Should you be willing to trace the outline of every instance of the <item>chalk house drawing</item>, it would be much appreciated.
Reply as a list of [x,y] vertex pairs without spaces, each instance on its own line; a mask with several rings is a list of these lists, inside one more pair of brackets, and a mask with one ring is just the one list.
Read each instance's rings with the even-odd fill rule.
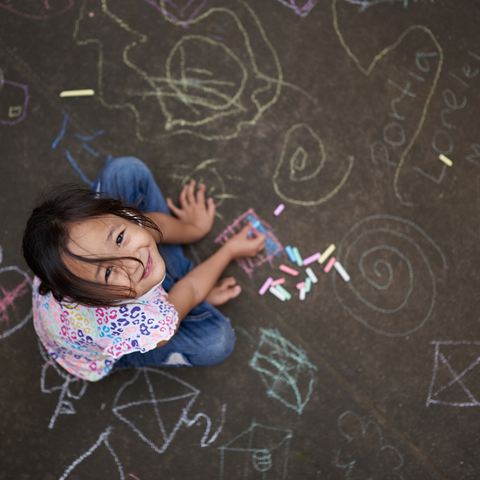
[[17,124],[26,118],[27,108],[29,100],[29,95],[28,86],[12,81],[5,79],[2,71],[0,68],[0,125],[5,125],[12,126]]
[[[125,480],[124,470],[118,457],[109,443],[109,435],[113,432],[113,427],[108,427],[99,437],[93,446],[73,462],[65,471],[62,475],[59,480],[67,480],[71,472],[77,468],[71,480],[80,478],[81,477],[77,476],[80,468],[82,472],[88,476],[81,478],[87,478],[89,476],[89,468],[84,463],[91,456],[99,452],[102,446],[106,447],[111,456],[115,464],[115,467],[118,480]],[[98,474],[98,465],[101,465],[110,475],[109,466],[104,463],[104,457],[102,457],[102,463],[98,462],[92,464],[97,472]],[[108,478],[116,478],[114,477],[108,476]]]
[[128,381],[120,388],[115,397],[112,410],[115,415],[128,426],[146,443],[155,451],[160,454],[164,453],[177,434],[182,425],[189,427],[200,424],[204,421],[206,425],[204,434],[201,440],[201,447],[207,447],[216,440],[223,428],[226,412],[226,403],[222,408],[220,424],[216,431],[209,437],[212,426],[211,418],[202,413],[198,413],[192,418],[187,418],[190,410],[201,392],[193,386],[166,372],[152,368],[137,369],[132,379]]
[[288,429],[280,429],[265,426],[252,421],[250,428],[219,448],[221,453],[220,468],[220,480],[238,479],[249,480],[269,480],[285,479],[287,474],[288,458],[291,439],[294,433]]
[[[88,382],[72,375],[58,365],[48,354],[39,339],[38,344],[40,352],[45,362],[42,367],[41,380],[40,378],[41,392],[49,394],[59,391],[59,398],[55,409],[48,426],[49,429],[53,429],[58,416],[64,414],[71,415],[76,413],[72,400],[78,400],[85,394],[88,384]],[[60,383],[57,382],[60,378]]]
[[221,233],[215,238],[214,243],[219,243],[222,245],[232,236],[239,232],[248,222],[254,222],[258,221],[262,224],[256,228],[258,231],[266,235],[265,249],[252,258],[240,258],[236,260],[237,264],[244,270],[251,279],[255,268],[267,262],[268,262],[273,269],[273,261],[274,257],[281,257],[284,251],[283,247],[273,232],[272,228],[269,224],[258,217],[253,209],[249,209],[239,217]]
[[248,365],[258,372],[266,388],[268,396],[278,400],[301,415],[312,394],[316,378],[317,367],[308,360],[306,352],[297,347],[280,335],[279,330],[261,329],[261,338],[255,353]]
[[22,0],[0,0],[0,8],[2,8],[13,14],[33,20],[44,20],[64,13],[74,6],[74,0],[56,0],[54,3],[49,0],[37,0],[26,2]]
[[291,9],[298,15],[302,17],[306,17],[310,12],[317,2],[317,0],[277,0],[282,4]]
[[426,402],[427,408],[432,404],[437,404],[458,407],[465,407],[480,406],[480,390],[478,384],[478,375],[480,367],[480,342],[470,341],[435,341],[430,343],[435,346],[434,363],[432,377]]
[[[277,102],[282,88],[283,75],[277,53],[269,41],[257,16],[247,3],[237,0],[229,4],[230,8],[212,8],[189,20],[187,36],[185,29],[172,30],[171,47],[166,48],[156,41],[155,33],[147,35],[134,29],[123,19],[115,14],[116,5],[106,0],[84,0],[72,36],[79,46],[96,45],[99,55],[96,100],[108,109],[126,109],[134,114],[136,136],[141,141],[157,141],[169,135],[190,134],[208,140],[226,140],[237,137],[243,128],[255,125],[266,110]],[[159,44],[152,54],[157,59],[148,65],[148,70],[136,59],[137,51]],[[209,30],[212,24],[218,24],[226,31],[225,38],[213,39]],[[263,62],[259,64],[253,45],[261,44]],[[106,24],[114,28],[104,33]],[[145,7],[154,10],[152,6],[145,3]],[[161,21],[157,31],[162,31]],[[255,43],[250,40],[253,35]]]
[[420,227],[408,220],[388,215],[374,215],[359,221],[344,235],[337,251],[337,258],[350,275],[351,281],[347,283],[337,277],[335,273],[332,277],[333,288],[338,301],[349,314],[365,326],[375,332],[386,336],[397,337],[409,335],[420,329],[428,320],[433,310],[437,296],[437,277],[446,278],[446,260],[444,254],[433,240]]
[[[170,0],[145,0],[148,4],[152,6],[162,13],[165,19],[176,25],[179,25],[186,28],[192,20],[200,14],[207,4],[208,0],[190,0],[182,2]],[[185,3],[182,6],[181,3]]]
[[398,163],[396,167],[393,186],[396,197],[402,205],[409,206],[414,206],[414,203],[404,200],[403,196],[399,190],[398,184],[401,170],[404,165],[407,156],[414,145],[423,127],[431,100],[436,89],[442,69],[444,60],[444,54],[442,49],[434,34],[426,27],[422,25],[413,25],[406,29],[397,39],[394,43],[375,55],[370,65],[366,68],[362,66],[360,61],[351,50],[344,37],[339,26],[337,7],[338,0],[332,0],[333,25],[338,38],[345,51],[357,67],[365,76],[369,76],[380,60],[390,52],[398,47],[410,33],[417,31],[424,32],[428,38],[433,44],[438,54],[438,61],[433,81],[423,107],[420,119],[416,127],[415,131],[402,152]]
[[403,480],[404,476],[401,469],[404,464],[403,456],[395,446],[385,444],[383,433],[379,425],[372,420],[365,424],[362,418],[354,412],[348,411],[341,414],[337,422],[339,432],[348,442],[338,450],[335,460],[335,465],[345,471],[343,479],[374,479],[395,478]]
[[4,267],[0,269],[0,339],[6,338],[21,328],[32,318],[33,310],[31,306],[32,284],[30,277],[16,266]]
[[325,147],[322,141],[309,125],[303,123],[295,125],[288,130],[285,136],[279,160],[273,178],[274,190],[279,197],[290,203],[305,206],[314,206],[324,203],[332,197],[342,188],[349,176],[353,167],[354,160],[352,156],[348,157],[348,163],[345,173],[334,188],[326,192],[319,192],[319,182],[322,178],[322,171],[325,167],[326,159]]

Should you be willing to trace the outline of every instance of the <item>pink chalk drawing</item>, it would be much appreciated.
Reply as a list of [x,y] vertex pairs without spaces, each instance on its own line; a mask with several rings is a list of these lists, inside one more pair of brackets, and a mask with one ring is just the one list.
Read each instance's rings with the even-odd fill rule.
[[[308,15],[313,7],[315,6],[317,0],[307,0],[305,3],[305,0],[302,1],[298,0],[277,0],[281,3],[294,11],[298,16],[304,17]],[[296,4],[299,3],[303,3],[303,7]]]
[[267,262],[273,267],[273,258],[285,255],[283,247],[274,234],[271,226],[267,223],[261,220],[256,214],[253,209],[249,209],[239,217],[219,235],[214,241],[214,243],[219,243],[223,245],[229,238],[237,233],[249,222],[253,222],[255,229],[267,236],[264,250],[252,258],[241,258],[236,260],[237,264],[244,270],[251,279],[253,270],[257,267]]
[[[0,269],[0,276],[1,280],[0,289],[0,339],[7,337],[26,324],[32,315],[31,301],[32,285],[31,280],[27,274],[14,265],[10,267],[5,267]],[[3,286],[8,284],[8,287]]]
[[27,107],[29,99],[28,86],[16,82],[5,80],[0,70],[0,124],[12,126],[22,121],[26,116]]
[[[172,20],[179,25],[186,27],[200,12],[205,6],[208,0],[187,0],[184,6],[182,7],[172,0],[158,0],[159,4],[154,0],[144,0],[149,4],[158,10],[166,17]],[[186,18],[187,19],[182,19],[178,17]],[[175,13],[171,13],[173,9]],[[170,7],[167,10],[167,5]]]
[[10,12],[19,16],[33,20],[44,20],[64,13],[74,6],[74,0],[66,0],[56,1],[53,9],[48,0],[39,0],[32,2],[26,2],[23,0],[0,0],[0,8],[3,8]]

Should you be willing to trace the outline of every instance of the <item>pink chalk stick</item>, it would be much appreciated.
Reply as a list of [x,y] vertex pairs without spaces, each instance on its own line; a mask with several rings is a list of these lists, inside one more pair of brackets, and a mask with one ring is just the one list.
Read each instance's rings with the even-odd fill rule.
[[279,267],[280,270],[293,276],[297,276],[299,273],[299,272],[282,264]]
[[260,296],[261,295],[265,295],[264,294],[272,284],[273,280],[273,278],[269,277],[267,279],[259,291]]
[[305,287],[306,286],[305,282],[300,282],[302,283],[298,283],[296,286],[296,287],[299,291],[300,289]]
[[284,210],[285,206],[284,204],[280,204],[274,211],[274,215],[276,216],[280,215],[280,213]]
[[318,260],[321,256],[321,254],[317,252],[309,257],[308,257],[305,259],[303,259],[303,265],[305,266],[310,264]]
[[328,273],[331,269],[335,263],[336,261],[335,257],[331,257],[329,261],[325,267],[324,270],[325,273]]
[[271,286],[275,286],[284,284],[286,280],[284,279],[286,278],[279,278],[281,279],[274,280],[271,285]]

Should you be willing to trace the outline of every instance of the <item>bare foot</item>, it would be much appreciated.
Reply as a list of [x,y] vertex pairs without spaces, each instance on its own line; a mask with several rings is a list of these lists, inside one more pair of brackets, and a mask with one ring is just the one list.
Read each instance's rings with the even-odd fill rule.
[[206,298],[205,301],[209,303],[213,306],[219,306],[236,297],[240,294],[242,289],[239,285],[236,285],[236,281],[234,277],[230,277],[219,280],[210,292]]

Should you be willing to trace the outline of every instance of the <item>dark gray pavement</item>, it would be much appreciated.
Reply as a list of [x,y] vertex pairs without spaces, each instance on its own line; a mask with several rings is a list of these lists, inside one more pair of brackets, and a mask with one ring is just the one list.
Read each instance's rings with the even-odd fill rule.
[[[480,7],[477,1],[285,0],[135,0],[60,0],[22,2],[0,1],[0,134],[2,148],[0,186],[0,380],[0,479],[206,479],[480,479],[480,338],[479,331],[480,143],[478,124],[480,80]],[[214,240],[250,208],[282,246],[297,246],[304,257],[336,244],[335,255],[352,277],[346,284],[334,269],[326,275],[319,264],[310,265],[320,280],[301,303],[292,276],[285,285],[294,297],[287,303],[256,293],[267,276],[280,277],[279,264],[295,267],[286,257],[258,257],[253,264],[232,264],[225,273],[238,278],[243,294],[222,308],[236,329],[237,345],[230,359],[212,368],[128,370],[87,386],[53,365],[39,346],[30,317],[31,277],[19,251],[23,227],[36,195],[52,183],[74,182],[84,186],[95,179],[109,156],[136,155],[150,166],[164,194],[176,198],[184,181],[193,178],[206,182],[219,207],[212,233],[184,251],[196,263],[219,248]],[[94,88],[94,97],[59,99],[59,91]],[[442,152],[454,162],[449,168],[437,159]],[[272,214],[279,202],[287,206],[278,218]]]

